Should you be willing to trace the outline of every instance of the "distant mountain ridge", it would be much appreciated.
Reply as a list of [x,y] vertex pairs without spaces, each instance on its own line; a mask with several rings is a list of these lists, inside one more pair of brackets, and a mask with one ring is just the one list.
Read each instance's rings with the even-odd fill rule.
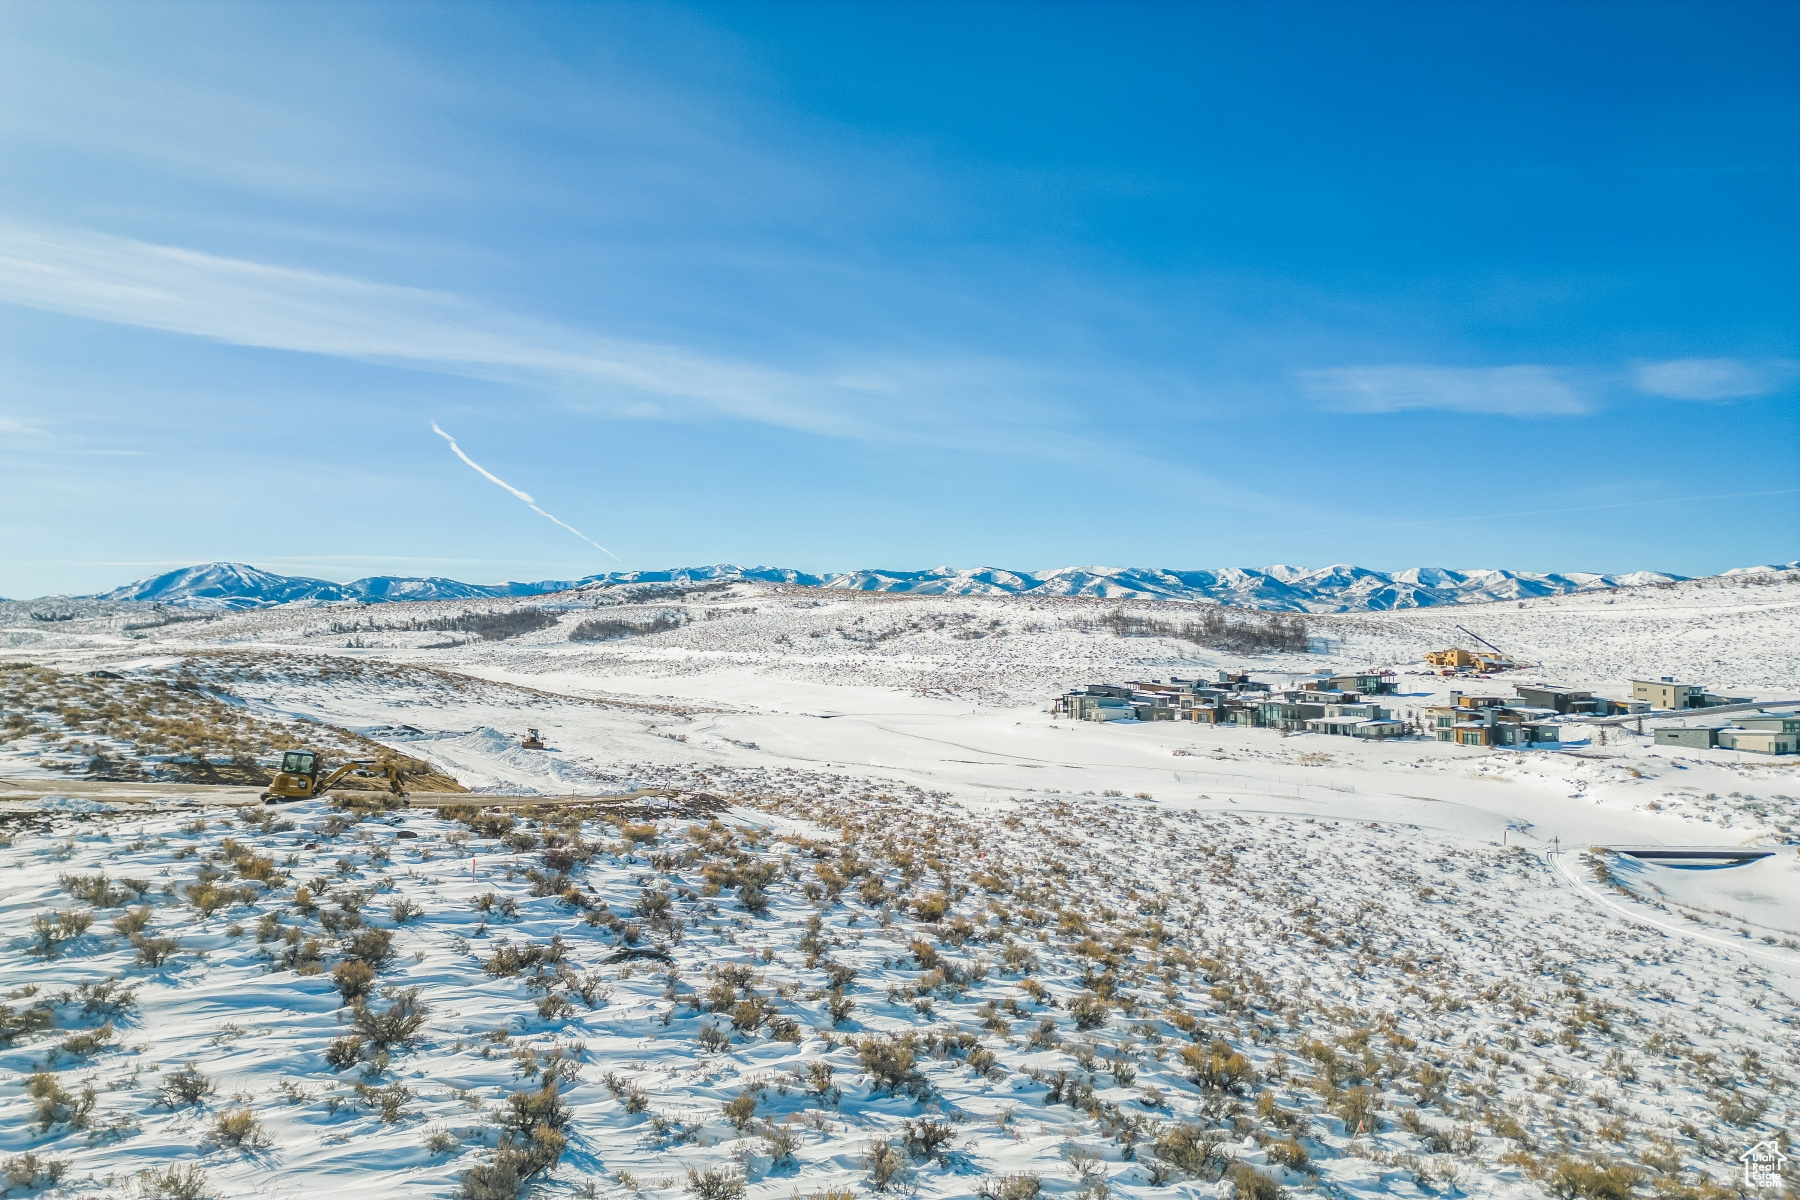
[[[816,575],[790,569],[723,564],[656,571],[615,572],[576,579],[479,585],[438,577],[373,576],[346,583],[274,574],[245,564],[211,563],[175,570],[88,598],[161,603],[185,608],[244,609],[284,604],[495,599],[537,595],[609,585],[753,580],[825,589],[944,595],[1019,594],[1213,602],[1274,611],[1353,612],[1479,603],[1681,581],[1686,577],[1657,572],[1549,574],[1490,569],[1460,571],[1433,567],[1410,568],[1388,574],[1344,563],[1315,569],[1281,565],[1196,571],[1153,568],[1070,567],[1034,573],[983,567],[896,571],[872,569]],[[1733,569],[1729,575],[1800,569],[1799,562]]]

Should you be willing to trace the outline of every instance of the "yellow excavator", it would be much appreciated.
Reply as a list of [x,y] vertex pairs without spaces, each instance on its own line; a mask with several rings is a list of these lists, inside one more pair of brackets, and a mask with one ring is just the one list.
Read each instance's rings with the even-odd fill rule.
[[403,784],[408,775],[418,773],[393,760],[359,759],[345,762],[329,772],[324,771],[324,757],[313,750],[297,749],[284,752],[281,767],[260,799],[266,804],[287,800],[309,799],[322,796],[343,779],[353,774],[363,778],[385,778],[387,791],[401,799],[402,803],[410,803]]

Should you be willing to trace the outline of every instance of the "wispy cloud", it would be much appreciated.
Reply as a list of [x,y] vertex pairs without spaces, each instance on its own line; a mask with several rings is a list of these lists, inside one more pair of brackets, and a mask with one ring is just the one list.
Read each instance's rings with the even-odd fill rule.
[[1001,357],[952,353],[908,356],[847,351],[839,361],[789,368],[524,319],[462,296],[208,254],[84,231],[49,230],[0,221],[0,302],[235,344],[338,357],[518,384],[555,395],[577,410],[617,417],[667,420],[736,419],[836,437],[931,446],[1095,467],[1130,462],[1230,492],[1260,506],[1288,504],[1213,480],[1186,463],[1163,461],[1075,428],[1064,398],[1099,386],[1143,388],[1143,381],[1086,378]]
[[1525,417],[1582,414],[1592,410],[1590,400],[1557,369],[1535,365],[1465,368],[1418,365],[1381,365],[1299,371],[1300,384],[1320,405],[1337,411],[1363,413],[1390,413],[1414,410],[1432,410]]
[[1648,394],[1681,400],[1724,401],[1771,394],[1800,378],[1800,364],[1792,360],[1749,361],[1732,358],[1690,358],[1638,364],[1633,373],[1637,389]]
[[87,232],[52,232],[0,223],[0,302],[239,344],[379,362],[553,389],[618,415],[681,419],[704,415],[733,417],[819,433],[876,437],[892,431],[895,392],[905,390],[905,374],[879,370],[797,371],[708,355],[681,347],[624,340],[512,316],[455,295],[225,257]]

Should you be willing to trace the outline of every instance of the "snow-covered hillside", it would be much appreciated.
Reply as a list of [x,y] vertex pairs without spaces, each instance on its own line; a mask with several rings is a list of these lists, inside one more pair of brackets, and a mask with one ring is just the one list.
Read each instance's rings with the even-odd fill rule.
[[[0,606],[1,663],[30,663],[30,687],[0,688],[0,1072],[0,1163],[15,1183],[67,1195],[513,1195],[599,1195],[774,1200],[859,1194],[1273,1198],[1279,1189],[1361,1195],[1723,1198],[1745,1147],[1793,1126],[1800,1006],[1800,764],[1789,758],[1656,746],[1630,726],[1566,726],[1563,752],[1521,752],[1160,723],[1070,724],[1045,712],[1049,696],[1073,684],[1246,668],[1271,684],[1320,667],[1392,666],[1400,712],[1510,682],[1425,675],[1420,654],[1479,634],[1533,665],[1517,677],[1623,694],[1633,675],[1672,675],[1761,699],[1800,698],[1800,582],[1766,573],[1476,605],[1308,617],[1317,654],[1235,655],[1104,618],[1118,610],[1164,620],[1181,605],[1046,595],[906,595],[739,581],[637,581],[545,597],[196,613],[107,600]],[[257,739],[308,737],[328,746],[383,746],[454,776],[477,794],[394,809],[256,805],[255,792],[109,783],[89,773],[95,758],[151,777],[218,746],[219,769],[250,770]],[[1646,864],[1601,846],[1774,846],[1755,863],[1703,872]],[[551,749],[519,746],[533,726]]]

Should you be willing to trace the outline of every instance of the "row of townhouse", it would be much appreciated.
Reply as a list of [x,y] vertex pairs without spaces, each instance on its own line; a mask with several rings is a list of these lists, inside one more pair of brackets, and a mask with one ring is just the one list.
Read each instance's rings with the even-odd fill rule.
[[[1077,719],[1100,721],[1131,719],[1148,721],[1165,720],[1194,720],[1195,709],[1234,711],[1245,708],[1254,711],[1256,695],[1268,693],[1268,685],[1250,679],[1248,673],[1220,671],[1215,681],[1173,678],[1169,680],[1131,681],[1123,685],[1093,684],[1073,690],[1054,700],[1051,712]],[[1225,723],[1253,724],[1247,720],[1229,720]]]
[[[1390,711],[1367,700],[1367,695],[1393,691],[1392,680],[1382,673],[1332,677],[1308,677],[1302,686],[1275,693],[1268,684],[1251,680],[1247,673],[1221,671],[1216,682],[1178,679],[1131,682],[1123,685],[1096,684],[1073,690],[1054,701],[1051,712],[1083,720],[1179,720],[1197,723],[1275,728],[1289,732],[1312,732],[1369,738],[1404,736],[1409,728]],[[1351,683],[1349,688],[1320,685]]]

